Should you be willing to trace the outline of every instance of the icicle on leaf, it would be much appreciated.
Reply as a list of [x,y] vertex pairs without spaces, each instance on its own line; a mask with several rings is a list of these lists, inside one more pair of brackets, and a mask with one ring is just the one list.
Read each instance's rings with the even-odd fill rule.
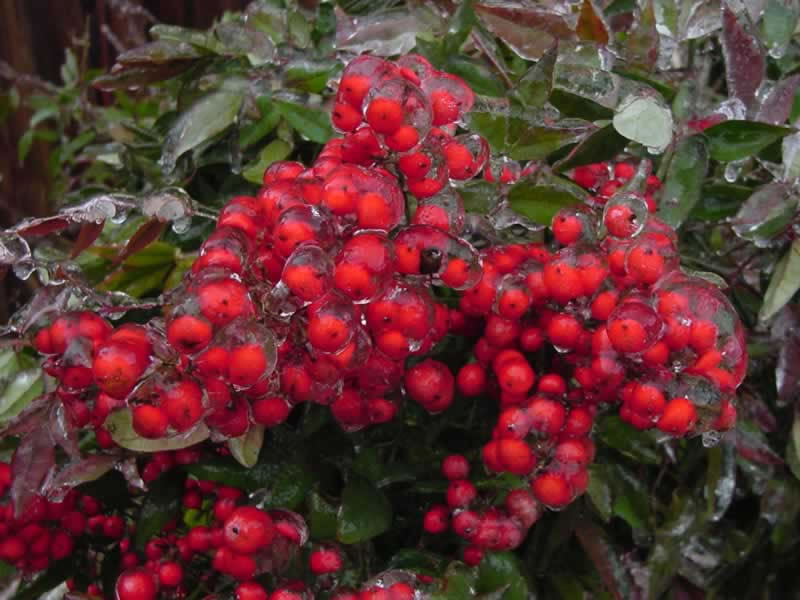
[[757,101],[756,94],[765,76],[766,64],[766,58],[760,46],[758,39],[746,30],[732,10],[727,5],[722,8],[722,28],[721,41],[726,68],[726,78],[730,95],[741,100],[750,109],[755,108]]
[[181,155],[207,141],[222,132],[235,122],[243,101],[242,92],[229,90],[219,90],[200,99],[178,118],[172,126],[165,140],[161,158],[159,163],[165,173],[169,174],[174,170],[178,159]]

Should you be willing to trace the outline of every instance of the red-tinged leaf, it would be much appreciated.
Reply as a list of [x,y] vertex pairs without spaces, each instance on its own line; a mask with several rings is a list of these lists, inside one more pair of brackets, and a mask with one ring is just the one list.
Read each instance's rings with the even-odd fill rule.
[[141,250],[158,239],[166,229],[167,223],[160,222],[158,219],[153,218],[145,223],[132,235],[123,251],[117,257],[115,262],[120,263],[133,254]]
[[786,406],[797,397],[800,386],[800,334],[800,309],[795,305],[789,304],[780,311],[774,321],[771,328],[772,341],[779,348],[777,363],[775,369],[775,375],[779,406]]
[[117,64],[111,73],[96,78],[92,83],[93,87],[105,91],[137,87],[169,79],[187,69],[195,62],[191,60],[182,60],[168,63],[130,67],[123,67]]
[[119,64],[140,66],[161,65],[177,61],[193,60],[202,56],[201,52],[194,46],[188,43],[171,40],[159,40],[136,47],[121,54],[116,59]]
[[67,455],[74,459],[80,458],[80,450],[78,444],[78,440],[76,427],[67,414],[63,403],[59,402],[52,405],[49,417],[49,431],[52,442],[62,448]]
[[655,68],[658,59],[659,45],[659,37],[656,25],[656,20],[653,0],[645,0],[637,23],[630,28],[628,36],[622,49],[625,57],[631,65],[641,68],[649,72]]
[[99,223],[86,223],[82,225],[73,246],[70,257],[75,258],[95,242],[103,230],[104,222]]
[[19,517],[24,513],[29,503],[40,491],[42,485],[48,473],[55,463],[55,449],[48,428],[41,427],[25,434],[15,452],[11,463],[12,475],[12,484],[10,490],[10,495],[14,506],[15,516]]
[[26,237],[45,235],[62,230],[70,225],[70,221],[62,217],[55,216],[42,218],[26,220],[17,225],[14,229],[15,233],[21,236]]
[[777,82],[762,103],[756,116],[756,120],[767,123],[778,125],[784,124],[789,118],[800,81],[800,74],[797,74]]
[[50,500],[60,501],[69,489],[84,483],[98,479],[113,468],[120,458],[115,455],[92,455],[85,458],[79,458],[65,465],[52,477],[48,479],[42,491]]
[[601,16],[600,12],[591,0],[584,0],[582,4],[576,29],[577,36],[583,40],[594,41],[604,45],[608,43],[609,39],[609,34],[608,29]]
[[722,12],[722,32],[721,39],[726,68],[726,75],[729,96],[740,99],[749,109],[755,108],[757,102],[756,93],[764,78],[766,66],[766,58],[757,38],[749,33],[739,21],[736,15],[728,6],[724,6]]
[[528,60],[538,60],[550,48],[557,39],[573,40],[577,37],[564,17],[545,8],[538,8],[532,5],[522,5],[507,3],[475,3],[474,9],[490,30],[520,56]]

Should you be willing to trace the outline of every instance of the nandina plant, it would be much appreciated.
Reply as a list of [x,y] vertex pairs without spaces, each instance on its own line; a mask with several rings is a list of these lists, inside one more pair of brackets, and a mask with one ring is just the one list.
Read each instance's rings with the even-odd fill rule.
[[[800,285],[792,250],[763,282],[753,275],[760,256],[791,238],[795,133],[782,124],[794,115],[792,63],[766,57],[745,16],[723,6],[710,30],[656,34],[654,8],[584,2],[576,12],[468,2],[440,20],[443,38],[419,29],[415,51],[387,28],[364,40],[348,27],[420,23],[420,13],[401,11],[353,19],[321,2],[313,15],[260,2],[203,33],[155,26],[153,43],[122,55],[113,72],[92,81],[103,90],[165,81],[162,92],[141,93],[143,103],[175,92],[192,100],[159,120],[131,113],[130,135],[167,130],[156,155],[119,139],[96,152],[126,159],[124,175],[67,163],[89,186],[116,184],[44,217],[24,220],[1,235],[0,258],[18,279],[38,284],[6,327],[8,385],[0,398],[3,445],[9,460],[0,464],[0,562],[13,598],[217,598],[244,600],[596,597],[740,596],[741,569],[772,569],[759,560],[740,566],[750,552],[792,557],[797,513],[797,439],[787,446],[787,467],[758,428],[782,434],[766,399],[779,410],[796,382],[793,295]],[[748,382],[748,348],[756,350],[752,370],[774,369],[764,327],[780,311],[772,330],[791,334],[777,356],[778,400],[761,381]],[[726,66],[728,93],[687,100],[690,75]],[[542,28],[561,40],[551,48],[518,38],[518,27]],[[658,69],[664,56],[686,61],[684,82]],[[761,515],[772,531],[743,516],[762,493]],[[276,66],[287,89],[312,93],[301,98],[265,79]],[[771,44],[775,17],[768,8],[759,15]],[[614,96],[583,85],[601,78],[611,84]],[[211,91],[195,84],[204,69],[214,83]],[[609,47],[621,52],[621,67],[609,66]],[[769,581],[795,581],[777,566]],[[313,43],[316,63],[299,59]],[[765,182],[782,162],[783,180]],[[219,156],[233,146],[231,165]]]

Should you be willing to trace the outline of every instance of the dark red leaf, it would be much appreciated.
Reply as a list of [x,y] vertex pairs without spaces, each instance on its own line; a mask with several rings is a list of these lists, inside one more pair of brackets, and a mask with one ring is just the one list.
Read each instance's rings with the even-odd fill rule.
[[10,490],[10,495],[14,506],[15,516],[19,517],[24,513],[30,501],[39,493],[46,476],[55,464],[55,448],[48,428],[40,427],[25,434],[15,452],[11,463],[12,473],[12,484]]
[[488,28],[521,56],[530,60],[538,60],[558,39],[575,40],[577,36],[563,16],[544,8],[506,3],[475,3],[474,11],[482,18]]
[[790,115],[798,85],[800,85],[800,74],[791,76],[776,83],[774,88],[772,89],[764,100],[757,113],[756,120],[772,124],[779,125],[784,124]]
[[729,95],[739,99],[749,108],[754,108],[756,104],[756,93],[764,78],[766,63],[765,55],[756,37],[750,34],[739,21],[736,15],[728,6],[724,6],[722,12],[722,32],[721,39],[726,68],[726,74]]
[[49,408],[54,399],[50,394],[45,394],[33,400],[16,416],[4,424],[0,431],[0,438],[4,438],[12,435],[22,435],[41,427],[47,421],[49,413]]
[[104,222],[98,223],[90,222],[82,225],[73,246],[71,254],[71,258],[75,258],[96,241],[102,231],[104,226]]
[[115,262],[120,263],[133,254],[141,250],[159,238],[168,225],[154,218],[145,223],[132,235],[123,251],[117,257]]
[[582,4],[576,29],[576,33],[580,39],[585,40],[594,41],[604,45],[608,43],[609,39],[608,29],[606,25],[603,21],[597,8],[591,0],[584,0]]
[[70,221],[62,217],[54,216],[45,218],[33,219],[21,222],[14,230],[19,235],[24,237],[44,235],[65,229],[70,225]]

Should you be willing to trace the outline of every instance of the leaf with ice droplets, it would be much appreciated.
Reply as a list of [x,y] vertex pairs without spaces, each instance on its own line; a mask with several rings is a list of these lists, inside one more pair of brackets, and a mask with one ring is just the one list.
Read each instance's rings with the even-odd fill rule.
[[741,238],[753,242],[756,246],[763,248],[774,244],[790,224],[798,207],[798,198],[792,187],[786,183],[773,182],[761,187],[748,198],[731,221],[733,232]]
[[784,56],[800,19],[800,3],[796,0],[767,0],[764,9],[760,25],[761,38],[767,46],[769,55],[773,58],[778,59]]
[[708,150],[703,136],[695,135],[683,139],[678,143],[668,168],[659,203],[658,216],[672,227],[677,227],[685,221],[700,198],[702,189],[702,183],[708,167]]
[[643,0],[636,24],[629,30],[627,39],[621,50],[628,63],[649,72],[655,68],[659,53],[659,38],[653,0]]
[[729,95],[741,99],[749,109],[754,109],[757,103],[756,93],[764,79],[766,68],[766,58],[757,38],[746,29],[737,16],[727,5],[722,8],[722,26],[721,42],[726,68],[726,77]]
[[337,9],[336,46],[337,50],[346,50],[356,53],[370,52],[379,56],[393,56],[407,53],[415,47],[417,35],[430,31],[431,27],[420,14],[404,10],[386,11],[365,15],[351,16]]
[[794,400],[800,388],[800,308],[796,305],[787,305],[779,312],[772,323],[770,330],[773,342],[778,348],[778,354],[775,372],[777,399],[777,406],[782,407],[787,405]]
[[[783,166],[782,181],[791,182],[800,178],[800,133],[794,133],[783,138],[782,143],[782,156]],[[795,123],[794,126],[797,128],[800,123]]]
[[756,115],[756,120],[775,125],[780,125],[786,122],[790,115],[792,107],[800,80],[800,75],[793,75],[782,80],[776,83],[763,99]]
[[19,516],[23,514],[29,503],[40,491],[42,484],[50,470],[55,464],[55,448],[48,428],[42,427],[26,433],[22,438],[14,454],[11,465],[12,477],[12,484],[9,492],[13,503],[15,515]]
[[263,425],[252,425],[244,435],[234,438],[228,439],[228,446],[233,457],[243,466],[248,468],[252,467],[257,463],[259,454],[264,440],[265,429]]
[[677,18],[677,28],[679,32],[679,40],[684,41],[702,38],[721,28],[722,24],[719,0],[695,0],[684,3]]
[[538,60],[558,40],[575,40],[576,35],[568,14],[560,14],[547,8],[531,4],[527,5],[497,2],[479,2],[474,4],[475,13],[479,16],[488,29],[504,42],[520,57],[527,60]]
[[617,109],[612,122],[617,132],[629,139],[645,146],[653,152],[660,153],[668,146],[672,139],[673,118],[670,109],[654,96],[631,95],[622,101]]
[[154,452],[180,449],[188,447],[208,439],[210,432],[207,426],[201,422],[187,432],[157,439],[149,439],[141,437],[134,431],[132,421],[132,411],[128,408],[113,412],[106,420],[104,426],[108,431],[115,443],[127,449],[139,452]]
[[776,266],[765,294],[763,303],[759,312],[759,320],[764,321],[771,318],[783,308],[800,288],[800,240],[795,240]]
[[238,90],[221,89],[203,97],[196,102],[175,121],[166,137],[159,163],[165,173],[169,174],[174,170],[179,157],[186,152],[195,148],[224,131],[235,122],[243,101],[243,93]]
[[0,355],[0,360],[4,365],[8,364],[10,368],[4,368],[0,381],[0,424],[9,421],[18,415],[37,397],[42,393],[44,385],[42,370],[38,368],[25,368],[19,356],[13,350],[5,350]]

